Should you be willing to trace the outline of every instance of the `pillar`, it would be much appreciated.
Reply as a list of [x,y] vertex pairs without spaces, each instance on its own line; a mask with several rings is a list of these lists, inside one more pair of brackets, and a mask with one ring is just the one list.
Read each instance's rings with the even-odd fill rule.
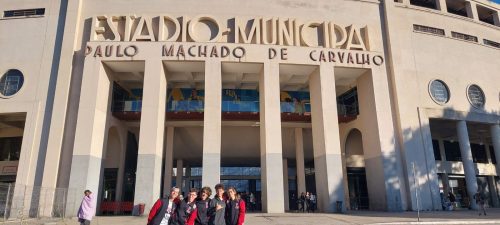
[[473,199],[474,194],[477,192],[478,187],[475,168],[473,161],[471,150],[466,122],[462,120],[457,122],[457,130],[458,138],[462,160],[465,175],[467,192],[472,206],[475,210],[478,207]]
[[284,190],[284,203],[285,211],[286,211],[290,210],[289,203],[289,185],[288,164],[288,160],[285,158],[283,158],[283,172]]
[[[500,126],[499,124],[495,124],[490,126],[490,130],[492,139],[492,143],[494,151],[497,164],[495,165],[498,167],[500,167]],[[499,171],[498,169],[497,167],[497,171]],[[488,150],[489,152],[489,149]]]
[[494,11],[493,16],[492,14],[493,18],[494,25],[499,26],[500,26],[500,12],[498,11]]
[[494,207],[498,207],[500,206],[500,202],[498,196],[496,185],[495,177],[493,176],[488,176],[487,178],[489,190],[490,192],[490,196],[492,200],[492,206]]
[[69,189],[66,208],[66,216],[74,216],[78,209],[84,190],[91,190],[97,198],[99,194],[99,182],[101,178],[101,163],[102,159],[107,116],[109,111],[108,105],[111,88],[111,82],[106,73],[106,69],[99,60],[88,56],[85,60],[85,65],[82,77],[82,82],[79,108],[73,151],[70,176]]
[[221,62],[216,59],[207,59],[205,62],[205,87],[204,110],[203,144],[202,175],[202,186],[207,186],[214,188],[215,185],[220,182],[221,146],[221,115],[222,93]]
[[184,166],[183,165],[183,161],[182,159],[178,159],[176,165],[177,166],[176,173],[176,187],[178,187],[179,188],[181,193],[179,194],[182,194],[183,188],[183,175],[184,177],[183,170]]
[[317,206],[320,211],[328,212],[332,212],[336,211],[336,201],[344,201],[343,178],[338,118],[335,85],[334,67],[331,65],[321,64],[310,76],[310,90],[312,121],[313,145],[317,199]]
[[167,131],[165,145],[165,155],[164,174],[163,193],[164,197],[168,196],[170,192],[170,188],[172,187],[172,183],[173,161],[173,145],[175,128],[173,127],[167,127]]
[[479,21],[479,19],[477,9],[476,3],[472,1],[466,1],[466,6],[467,15],[468,17],[477,21]]
[[260,114],[260,145],[261,167],[262,201],[263,211],[269,213],[284,213],[284,192],[282,147],[281,124],[280,91],[279,64],[274,62],[266,62],[263,66],[263,70],[260,74],[259,86]]
[[446,0],[437,0],[437,4],[438,10],[440,10],[442,12],[447,13],[447,7]]
[[295,141],[296,159],[296,163],[297,185],[297,197],[299,197],[302,192],[306,192],[305,175],[304,155],[303,138],[303,132],[302,128],[295,128]]
[[443,197],[446,198],[448,197],[450,188],[449,185],[449,180],[448,175],[446,172],[441,174],[441,178],[443,185]]
[[[401,158],[401,153],[396,142],[397,138],[394,136],[397,132],[394,127],[391,109],[390,97],[388,84],[383,67],[378,67],[360,76],[357,80],[357,86],[359,105],[359,119],[362,125],[362,141],[369,200],[369,210],[376,210],[399,211],[406,208],[407,200],[405,181],[408,177],[412,177],[411,163],[407,165],[407,173],[405,176]],[[425,159],[421,161],[425,166]],[[418,156],[422,158],[422,153]],[[418,148],[414,149],[422,149],[422,147]]]
[[190,189],[191,189],[190,183],[191,167],[188,165],[186,165],[186,168],[184,176],[186,177],[185,182],[184,189],[184,193],[185,191],[186,195],[188,194]]
[[167,87],[167,83],[164,66],[161,60],[145,60],[144,82],[140,128],[138,149],[137,164],[134,204],[145,203],[145,212],[149,212],[153,204],[160,196],[162,164],[162,159],[165,125],[166,93]]

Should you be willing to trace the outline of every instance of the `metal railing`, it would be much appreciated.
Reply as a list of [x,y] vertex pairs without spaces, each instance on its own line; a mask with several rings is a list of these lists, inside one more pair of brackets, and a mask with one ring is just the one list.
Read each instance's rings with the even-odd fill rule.
[[[0,183],[0,221],[21,221],[36,218],[56,218],[63,219],[67,217],[66,213],[66,209],[73,209],[80,204],[82,195],[81,191],[77,192],[72,191],[70,196],[67,188],[48,188],[36,186],[17,185],[13,183]],[[71,214],[75,214],[77,212],[71,212]]]

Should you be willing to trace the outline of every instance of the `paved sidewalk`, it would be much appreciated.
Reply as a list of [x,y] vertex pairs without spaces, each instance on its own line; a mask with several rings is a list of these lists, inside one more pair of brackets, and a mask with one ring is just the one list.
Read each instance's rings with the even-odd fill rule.
[[[452,224],[500,224],[500,209],[488,209],[488,216],[478,216],[475,211],[468,211],[470,210],[446,212],[441,211],[429,212],[421,212],[421,222],[417,223],[416,212],[385,212],[363,211],[351,211],[345,214],[301,213],[269,214],[259,213],[251,213],[247,214],[245,225],[310,225],[314,224],[329,225],[360,224],[387,225],[402,224],[437,224],[441,225]],[[112,216],[102,217],[95,217],[91,225],[146,225],[146,217],[118,216]],[[55,225],[79,225],[75,219],[67,219],[63,221],[31,220],[21,223],[32,225],[38,224]],[[7,222],[2,224],[21,224],[18,222]]]

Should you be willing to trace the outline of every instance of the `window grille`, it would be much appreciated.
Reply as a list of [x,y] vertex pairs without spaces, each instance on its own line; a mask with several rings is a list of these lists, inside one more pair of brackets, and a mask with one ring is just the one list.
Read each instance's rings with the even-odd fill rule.
[[478,38],[475,36],[465,34],[456,32],[453,32],[451,33],[453,38],[461,39],[464,40],[474,42],[478,42]]
[[500,48],[500,43],[485,39],[483,39],[484,44],[490,46],[497,48]]
[[36,16],[40,16],[45,14],[45,8],[36,8],[34,9],[30,9],[14,10],[10,10],[4,11],[4,18],[19,17]]
[[431,27],[420,25],[415,24],[413,25],[414,31],[415,31],[427,33],[433,34],[441,36],[444,36],[445,34],[444,29],[442,29]]

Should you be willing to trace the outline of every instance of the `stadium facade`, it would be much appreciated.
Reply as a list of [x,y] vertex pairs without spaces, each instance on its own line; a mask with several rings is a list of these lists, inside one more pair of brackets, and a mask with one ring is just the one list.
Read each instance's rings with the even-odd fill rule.
[[[457,197],[456,207],[476,207],[471,197],[479,190],[487,195],[489,207],[499,207],[500,133],[500,5],[484,0],[344,0],[211,1],[176,0],[128,1],[108,0],[40,1],[32,0],[14,1],[0,0],[3,15],[0,21],[0,156],[0,182],[15,183],[14,198],[27,194],[18,187],[39,187],[45,190],[64,190],[63,203],[89,189],[99,195],[99,213],[114,212],[144,203],[147,209],[174,184],[185,190],[192,187],[213,186],[220,182],[257,197],[257,207],[265,212],[278,213],[294,209],[296,196],[307,191],[317,194],[319,210],[326,212],[342,210],[440,210],[450,191]],[[42,200],[51,207],[62,197],[55,192]],[[67,216],[75,213],[77,204],[65,204]],[[32,208],[38,208],[39,201],[24,202]],[[54,215],[50,209],[43,214]]]

